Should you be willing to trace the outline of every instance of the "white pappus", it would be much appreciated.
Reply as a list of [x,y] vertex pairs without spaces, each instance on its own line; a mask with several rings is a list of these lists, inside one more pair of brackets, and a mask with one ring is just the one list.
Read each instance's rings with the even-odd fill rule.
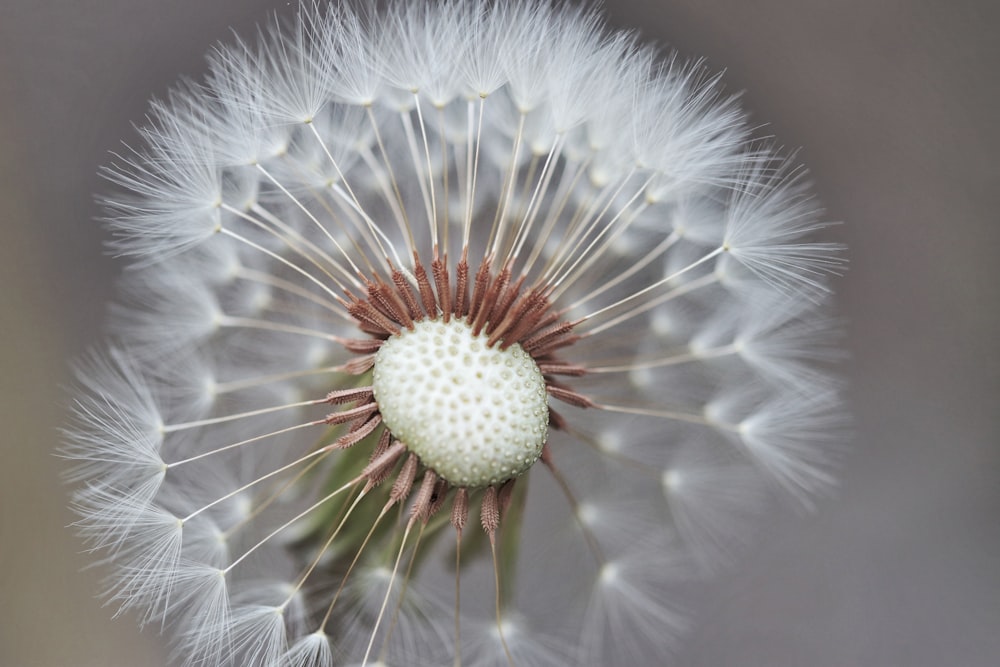
[[687,63],[604,26],[598,12],[536,0],[517,2],[394,2],[380,10],[307,1],[293,18],[269,23],[254,40],[217,47],[203,82],[184,82],[152,107],[139,139],[105,169],[113,190],[104,199],[113,250],[128,260],[106,350],[80,362],[65,446],[81,535],[112,568],[108,599],[171,633],[179,661],[187,664],[322,667],[343,664],[590,665],[644,663],[667,654],[688,622],[682,596],[690,582],[726,564],[753,531],[751,522],[776,498],[806,504],[833,484],[841,414],[840,386],[830,367],[838,357],[826,283],[841,262],[839,247],[810,238],[825,225],[800,168],[752,135],[742,110],[701,63]]

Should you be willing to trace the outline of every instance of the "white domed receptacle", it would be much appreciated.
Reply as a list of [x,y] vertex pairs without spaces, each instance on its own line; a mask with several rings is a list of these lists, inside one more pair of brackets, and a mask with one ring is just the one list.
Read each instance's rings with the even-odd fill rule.
[[544,378],[533,358],[515,343],[503,351],[498,345],[489,348],[486,335],[474,335],[472,328],[462,319],[420,321],[387,339],[377,353],[373,373],[374,395],[384,422],[396,438],[420,457],[420,461],[454,486],[475,488],[501,483],[522,474],[538,460],[547,437],[548,400]]

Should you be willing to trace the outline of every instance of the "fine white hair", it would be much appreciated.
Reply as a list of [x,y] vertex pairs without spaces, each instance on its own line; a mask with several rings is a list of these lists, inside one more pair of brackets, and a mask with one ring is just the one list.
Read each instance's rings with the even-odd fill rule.
[[[185,82],[151,106],[147,122],[104,170],[113,192],[103,197],[113,250],[128,262],[111,316],[112,344],[79,363],[65,447],[81,535],[114,568],[107,597],[122,609],[168,629],[183,664],[324,667],[340,664],[466,664],[594,665],[650,662],[666,653],[689,624],[682,596],[691,580],[728,563],[753,533],[753,519],[782,497],[806,507],[833,485],[843,416],[835,365],[838,323],[830,313],[829,276],[841,266],[840,247],[812,237],[827,224],[795,159],[754,138],[737,100],[701,62],[686,62],[605,27],[599,12],[542,0],[398,2],[382,9],[304,1],[293,18],[270,21],[254,38],[216,47],[203,82]],[[372,275],[398,276],[399,294],[418,293],[423,260],[493,259],[542,291],[573,332],[558,357],[538,356],[549,383],[551,436],[541,462],[519,481],[500,529],[495,600],[487,537],[469,520],[456,581],[454,543],[440,535],[448,520],[432,519],[408,538],[397,510],[384,519],[345,484],[366,464],[357,449],[331,446],[348,432],[327,416],[327,392],[351,392],[374,362],[348,293],[365,295]]]

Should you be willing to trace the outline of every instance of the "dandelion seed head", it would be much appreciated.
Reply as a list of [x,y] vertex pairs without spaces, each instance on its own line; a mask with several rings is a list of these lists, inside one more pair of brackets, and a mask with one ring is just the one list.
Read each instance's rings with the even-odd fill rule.
[[828,278],[840,265],[839,248],[812,237],[825,226],[802,170],[779,150],[755,139],[736,100],[701,62],[687,63],[604,26],[600,12],[539,1],[475,3],[393,2],[381,9],[305,1],[295,16],[268,22],[254,36],[215,48],[204,81],[183,83],[151,106],[148,121],[104,170],[113,192],[104,197],[112,247],[128,263],[109,319],[114,345],[80,363],[65,447],[80,534],[114,568],[107,595],[113,603],[169,630],[184,664],[327,667],[337,664],[612,664],[663,657],[684,629],[683,589],[704,572],[731,562],[773,500],[789,496],[802,506],[833,485],[841,400]]

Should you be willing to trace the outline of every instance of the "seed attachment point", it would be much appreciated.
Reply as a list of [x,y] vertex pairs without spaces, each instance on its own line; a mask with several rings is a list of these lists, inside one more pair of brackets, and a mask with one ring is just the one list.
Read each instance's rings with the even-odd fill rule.
[[523,473],[540,457],[547,435],[549,409],[545,380],[536,362],[517,344],[504,349],[489,345],[486,334],[477,335],[465,319],[453,318],[449,321],[425,320],[415,323],[413,330],[403,330],[387,339],[376,356],[373,378],[374,395],[385,424],[427,466],[454,486],[479,487],[502,483]]

